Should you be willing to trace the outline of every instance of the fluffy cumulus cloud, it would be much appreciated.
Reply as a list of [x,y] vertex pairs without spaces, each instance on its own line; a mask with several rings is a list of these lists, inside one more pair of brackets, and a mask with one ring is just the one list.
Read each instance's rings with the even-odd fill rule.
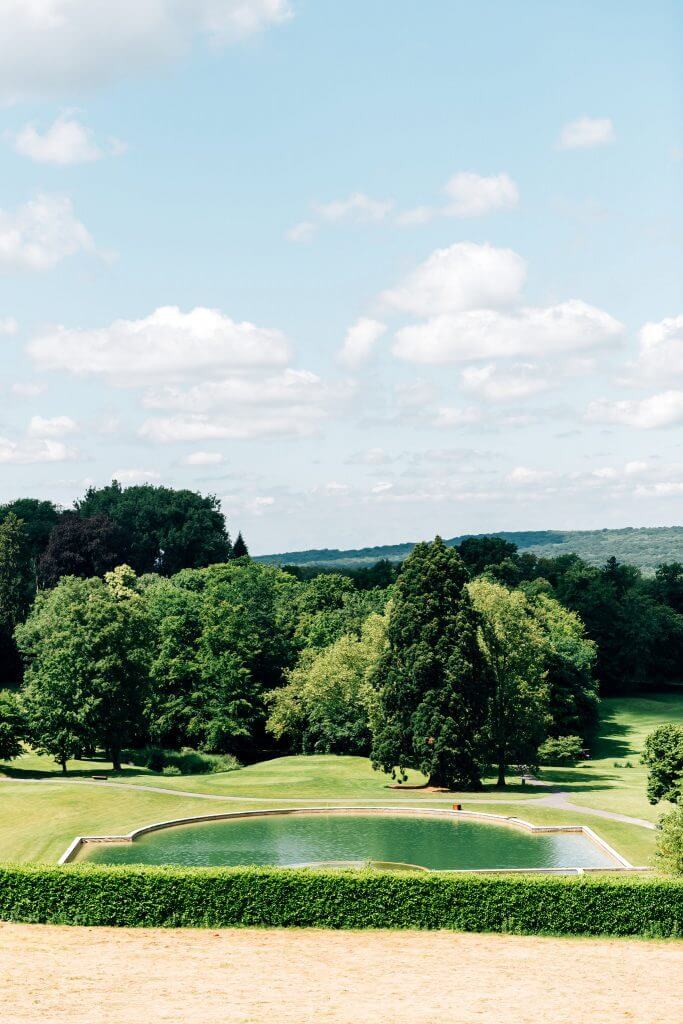
[[282,373],[272,376],[262,377],[246,374],[236,374],[224,380],[204,381],[185,389],[170,387],[149,391],[143,398],[144,404],[149,408],[171,410],[194,413],[223,409],[236,406],[268,409],[307,406],[322,406],[332,401],[348,388],[333,389],[317,375],[309,371],[288,368]]
[[75,458],[75,452],[62,442],[44,438],[27,438],[16,441],[0,436],[0,464],[30,465],[31,464],[60,462]]
[[579,300],[571,300],[551,307],[524,307],[513,312],[503,312],[491,309],[475,309],[464,312],[436,316],[423,323],[404,327],[397,332],[393,349],[398,358],[417,363],[436,364],[479,359],[527,356],[551,356],[555,354],[615,343],[623,332],[623,326],[609,314]]
[[421,316],[427,316],[509,305],[517,299],[526,277],[526,265],[524,260],[512,250],[497,248],[489,244],[481,245],[469,242],[460,242],[443,249],[437,249],[396,287],[383,293],[382,300],[388,306]]
[[664,382],[669,382],[674,377],[683,379],[683,314],[675,317],[666,318],[662,321],[646,323],[639,333],[640,349],[636,367],[639,378]]
[[502,402],[515,401],[533,396],[547,390],[550,385],[548,377],[533,364],[516,364],[509,368],[490,363],[480,367],[467,367],[462,374],[462,384],[464,390],[484,400],[492,402]]
[[71,114],[63,113],[47,128],[41,132],[35,123],[29,123],[15,135],[8,137],[13,149],[18,153],[36,162],[53,164],[62,166],[97,161],[104,155],[105,151],[114,154],[120,154],[125,148],[124,144],[117,140],[110,140],[104,148],[97,144],[90,130]]
[[91,375],[109,379],[122,386],[136,386],[149,380],[182,378],[183,376],[248,368],[266,368],[285,363],[290,353],[290,345],[283,333],[275,329],[259,327],[249,322],[236,322],[217,310],[199,307],[185,313],[176,307],[161,307],[147,317],[137,320],[117,320],[108,327],[97,329],[72,330],[62,326],[33,338],[28,344],[27,351],[36,366],[43,370],[62,370],[78,375]]
[[204,37],[220,45],[249,35],[287,20],[293,12],[288,0],[117,0],[116,4],[108,0],[3,0],[2,11],[3,30],[0,34],[0,98],[12,100],[23,96],[52,94],[83,86],[97,85],[136,71],[144,71],[177,58],[189,51],[195,38]]
[[150,418],[143,423],[139,430],[139,436],[149,441],[162,443],[185,442],[204,442],[214,440],[245,440],[293,438],[311,436],[319,430],[321,415],[318,410],[308,408],[299,410],[254,411],[251,415],[238,413],[210,416],[206,414],[182,415]]
[[616,136],[612,121],[608,118],[595,118],[584,116],[566,124],[561,131],[557,144],[558,148],[563,149],[591,148],[615,142]]
[[0,270],[23,270],[40,271],[51,269],[65,258],[81,252],[94,252],[95,246],[87,229],[75,216],[71,201],[67,197],[47,194],[39,194],[12,212],[0,209]]
[[0,319],[0,335],[13,335],[17,333],[18,329],[18,323],[14,317],[5,317]]
[[476,217],[498,210],[516,206],[519,199],[518,189],[514,181],[505,173],[487,177],[470,172],[461,172],[451,177],[444,190],[449,202],[444,212],[450,216],[465,217]]
[[64,436],[78,432],[79,428],[78,424],[70,417],[65,415],[48,418],[37,415],[31,418],[27,432],[29,436],[41,438],[51,438]]
[[629,426],[642,429],[666,428],[683,423],[683,390],[669,390],[641,399],[615,400],[599,399],[589,404],[585,417],[588,422]]
[[338,355],[338,360],[342,365],[351,369],[356,369],[366,362],[371,356],[378,341],[386,331],[386,325],[376,320],[368,318],[360,318],[348,330],[342,347]]

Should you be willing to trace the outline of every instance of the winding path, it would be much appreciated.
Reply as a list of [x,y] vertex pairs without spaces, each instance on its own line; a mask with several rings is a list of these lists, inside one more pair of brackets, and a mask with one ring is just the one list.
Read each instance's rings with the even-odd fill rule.
[[[110,780],[102,781],[86,779],[53,778],[19,779],[0,775],[0,782],[24,784],[57,784],[80,785],[122,789],[147,792],[179,797],[188,797],[212,801],[271,804],[285,804],[328,803],[332,805],[338,803],[348,803],[349,797],[328,798],[291,796],[286,798],[227,795],[202,793],[143,784],[134,784]],[[525,800],[504,797],[471,799],[461,798],[463,803],[480,805],[492,804],[496,805],[505,804],[513,805],[521,809],[527,806],[544,806],[588,815],[654,830],[657,826],[643,819],[577,804],[571,800],[571,793],[564,791],[555,791],[544,796]],[[365,798],[358,806],[369,805],[380,802],[386,802],[386,798]],[[430,798],[429,803],[452,803],[453,796],[442,798]]]

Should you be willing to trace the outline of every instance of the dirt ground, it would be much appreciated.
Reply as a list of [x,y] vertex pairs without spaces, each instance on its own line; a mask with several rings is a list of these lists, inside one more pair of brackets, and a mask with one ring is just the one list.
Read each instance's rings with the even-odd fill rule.
[[423,1024],[525,1024],[531,1022],[566,1024],[679,1024],[683,1019],[683,943],[618,940],[584,940],[421,932],[339,932],[308,930],[136,930],[0,924],[0,1013],[4,1024],[74,1024],[167,1024],[252,1024]]

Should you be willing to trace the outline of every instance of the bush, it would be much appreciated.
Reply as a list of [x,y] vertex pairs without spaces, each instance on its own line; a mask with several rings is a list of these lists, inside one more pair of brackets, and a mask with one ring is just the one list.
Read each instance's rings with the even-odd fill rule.
[[683,805],[679,804],[673,810],[662,817],[657,838],[657,858],[664,869],[675,874],[683,874]]
[[581,756],[583,745],[581,738],[575,735],[569,735],[556,738],[547,738],[539,748],[538,755],[540,764],[550,766],[573,766]]
[[0,920],[96,926],[101,925],[152,927],[228,927],[232,926],[449,929],[478,932],[669,937],[683,935],[683,880],[639,877],[494,876],[268,868],[198,868],[80,865],[61,867],[38,865],[0,865]]
[[[139,749],[125,751],[122,758],[125,762],[169,775],[203,774],[225,772],[240,768],[240,762],[231,754],[209,754],[185,748],[178,752],[150,745]],[[170,768],[177,769],[170,772]]]

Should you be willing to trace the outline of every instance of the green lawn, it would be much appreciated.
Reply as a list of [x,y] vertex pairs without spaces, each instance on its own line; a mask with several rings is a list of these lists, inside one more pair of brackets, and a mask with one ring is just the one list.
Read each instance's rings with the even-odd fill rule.
[[[55,861],[75,835],[127,831],[144,824],[171,817],[239,809],[318,804],[350,804],[445,805],[459,798],[467,809],[518,815],[533,823],[583,823],[589,825],[635,864],[649,863],[654,849],[654,832],[641,827],[539,804],[549,790],[521,786],[517,779],[504,791],[496,790],[489,779],[482,794],[440,794],[389,788],[391,779],[373,771],[365,757],[295,756],[262,762],[234,772],[203,776],[167,777],[131,766],[116,774],[102,761],[72,761],[66,781],[51,760],[28,753],[0,770],[8,781],[0,782],[0,860]],[[645,737],[656,725],[669,721],[683,722],[683,697],[669,695],[604,701],[600,738],[594,750],[595,758],[572,769],[545,769],[541,777],[568,794],[572,803],[656,821],[663,808],[651,808],[645,797],[645,771],[637,761]],[[92,774],[107,774],[108,784],[92,784]],[[411,773],[410,784],[422,781],[417,773]],[[158,787],[164,792],[149,792],[144,786]],[[209,799],[185,794],[205,794]]]

